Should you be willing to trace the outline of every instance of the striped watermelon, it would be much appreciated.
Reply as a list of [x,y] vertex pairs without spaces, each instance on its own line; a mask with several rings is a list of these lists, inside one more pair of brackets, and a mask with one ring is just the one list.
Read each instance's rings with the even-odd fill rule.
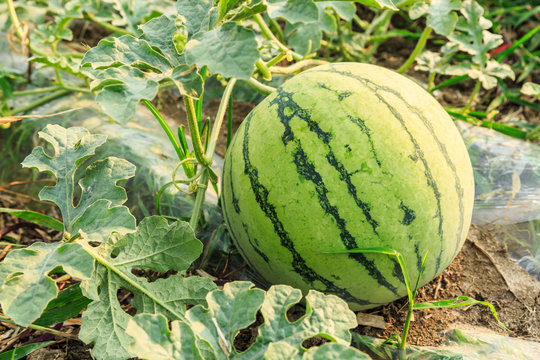
[[443,271],[457,254],[465,239],[471,219],[474,190],[472,167],[464,144],[452,121],[438,102],[414,82],[392,71],[372,65],[353,63],[340,63],[317,67],[295,76],[270,95],[251,112],[238,130],[226,155],[222,180],[222,204],[226,221],[235,243],[249,265],[271,283],[285,283],[304,290],[313,289],[338,295],[348,302],[353,310],[366,309],[388,303],[407,294],[399,264],[392,257],[376,254],[325,254],[321,251],[385,246],[399,251],[403,255],[412,280],[417,278],[423,255],[429,250],[421,283],[425,284]]

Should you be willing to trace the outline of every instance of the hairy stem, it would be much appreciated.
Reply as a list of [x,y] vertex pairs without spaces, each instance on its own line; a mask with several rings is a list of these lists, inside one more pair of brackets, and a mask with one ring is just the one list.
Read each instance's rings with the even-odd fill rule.
[[9,9],[9,13],[10,19],[12,23],[15,28],[17,35],[21,39],[25,38],[24,37],[23,31],[21,29],[21,24],[16,13],[15,6],[13,2],[13,0],[7,0],[7,4]]
[[268,81],[272,80],[272,76],[270,71],[267,65],[260,59],[256,61],[256,66],[263,78],[263,79]]
[[281,61],[286,58],[286,54],[282,52],[276,56],[272,59],[266,64],[268,68],[270,68]]
[[397,71],[397,72],[402,74],[405,73],[414,62],[416,58],[421,52],[424,48],[429,37],[432,31],[432,27],[426,26],[423,31],[413,51],[405,62]]
[[462,110],[462,114],[463,113],[467,112],[473,103],[479,91],[481,83],[480,80],[477,80],[475,86],[467,104],[466,105]]
[[276,88],[266,85],[260,82],[253,78],[251,78],[245,82],[257,91],[264,95],[267,95],[271,93],[276,90]]
[[50,87],[38,88],[29,90],[17,91],[12,92],[13,96],[20,96],[33,95],[50,92],[59,89],[59,87],[57,86],[51,86]]
[[206,189],[209,178],[209,170],[206,168],[202,170],[202,174],[200,178],[199,184],[201,184],[201,186],[197,191],[191,218],[189,223],[195,233],[197,228],[202,208],[202,205],[204,201]]
[[193,98],[189,96],[184,96],[184,101],[186,109],[187,119],[194,151],[197,161],[203,166],[209,166],[205,157],[198,125],[197,120],[196,113],[194,105]]
[[328,64],[328,62],[324,60],[314,59],[310,59],[312,60],[303,60],[296,63],[292,65],[285,67],[281,67],[275,66],[271,68],[272,73],[283,74],[291,74],[301,70],[304,68],[311,66],[315,66],[319,65]]
[[231,78],[224,91],[216,116],[210,135],[207,155],[206,160],[211,165],[219,134],[222,124],[232,91],[236,82],[236,78]]

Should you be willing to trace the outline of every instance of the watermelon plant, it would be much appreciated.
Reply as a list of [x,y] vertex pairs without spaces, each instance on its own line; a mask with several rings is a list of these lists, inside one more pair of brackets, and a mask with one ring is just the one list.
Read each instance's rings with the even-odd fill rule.
[[[39,135],[52,146],[52,153],[37,147],[22,164],[56,176],[56,185],[44,188],[39,198],[56,203],[62,213],[62,222],[31,211],[0,209],[62,232],[62,241],[11,251],[0,265],[0,300],[2,321],[53,333],[47,326],[68,319],[85,307],[79,339],[94,344],[93,355],[98,359],[125,359],[135,356],[152,359],[201,358],[363,359],[367,356],[348,346],[355,318],[343,299],[355,310],[377,306],[407,295],[410,304],[399,346],[404,349],[413,309],[488,304],[466,297],[431,303],[414,304],[416,289],[443,271],[460,249],[467,232],[472,209],[473,179],[466,151],[447,113],[474,122],[488,115],[470,111],[482,83],[485,89],[515,75],[506,65],[494,62],[486,52],[501,45],[480,5],[473,1],[402,1],[380,0],[334,1],[300,0],[177,0],[174,5],[161,1],[55,1],[46,7],[39,1],[25,3],[7,0],[1,13],[11,27],[11,45],[29,55],[40,71],[52,70],[52,82],[25,91],[11,91],[26,80],[0,68],[0,85],[4,96],[0,123],[7,124],[23,119],[17,116],[67,93],[89,94],[115,122],[127,123],[140,102],[151,111],[172,144],[178,164],[168,185],[191,195],[195,207],[189,222],[162,216],[147,217],[137,225],[125,203],[127,195],[117,183],[133,176],[134,166],[115,157],[92,163],[88,159],[106,139],[80,128],[46,127]],[[192,262],[200,256],[202,245],[195,237],[205,225],[201,210],[207,187],[216,185],[222,175],[221,201],[228,230],[250,266],[275,283],[288,282],[305,292],[306,314],[292,323],[286,312],[302,299],[301,290],[278,284],[263,292],[244,282],[233,282],[218,290],[210,279],[189,275]],[[419,69],[430,71],[428,89],[432,91],[447,85],[435,84],[436,76],[452,76],[451,83],[467,77],[478,79],[469,103],[462,109],[443,109],[420,86],[393,72],[379,67],[339,61],[369,61],[383,41],[399,36],[418,41],[414,51],[398,71],[406,72],[416,60]],[[233,91],[243,82],[267,97],[247,118],[229,146],[223,175],[210,168],[228,106],[229,139]],[[84,19],[112,33],[84,54],[67,52],[61,46],[73,36],[68,26]],[[156,106],[156,96],[169,87],[182,96],[188,125],[173,131]],[[224,83],[222,100],[214,120],[203,119],[202,107],[209,78]],[[424,30],[412,32],[391,27],[394,14],[407,8],[411,19],[426,18]],[[242,353],[233,345],[238,333],[257,320],[262,321],[252,345]],[[433,31],[451,41],[438,55],[422,51]],[[58,272],[81,280],[80,286],[59,292],[51,275]],[[118,291],[130,291],[137,316],[125,313],[116,297]],[[370,23],[358,17],[356,2],[365,5],[374,16]],[[303,341],[318,336],[331,342],[308,350]],[[26,25],[33,15],[45,23],[29,36]],[[21,144],[31,132],[21,126],[11,133]],[[536,96],[539,90],[532,81],[522,87],[523,95]],[[534,138],[538,130],[527,132],[512,128],[514,136]],[[150,282],[148,274],[172,272],[176,274]],[[276,77],[297,75],[280,87]],[[18,106],[17,98],[32,97],[28,105]],[[53,310],[58,304],[70,303],[66,312]],[[532,30],[520,43],[530,40],[538,30]],[[413,288],[409,274],[418,280]],[[508,132],[508,125],[495,127]]]

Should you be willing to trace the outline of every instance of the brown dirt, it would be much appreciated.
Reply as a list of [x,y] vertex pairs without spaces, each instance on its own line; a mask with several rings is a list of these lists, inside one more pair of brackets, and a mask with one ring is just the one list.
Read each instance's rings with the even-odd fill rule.
[[[462,295],[492,303],[496,308],[499,318],[512,332],[508,333],[498,325],[489,308],[479,305],[450,309],[429,309],[415,312],[409,335],[409,343],[417,345],[436,345],[442,343],[444,339],[441,335],[444,331],[463,325],[467,326],[482,327],[501,334],[536,341],[540,340],[540,314],[536,310],[540,304],[540,283],[533,278],[509,258],[505,245],[497,241],[493,234],[473,226],[461,251],[451,264],[441,275],[419,290],[416,302],[424,302],[454,298]],[[383,316],[387,324],[386,330],[382,330],[370,327],[359,327],[355,330],[360,334],[383,338],[388,338],[401,330],[405,319],[407,301],[402,299],[369,312],[371,314]]]

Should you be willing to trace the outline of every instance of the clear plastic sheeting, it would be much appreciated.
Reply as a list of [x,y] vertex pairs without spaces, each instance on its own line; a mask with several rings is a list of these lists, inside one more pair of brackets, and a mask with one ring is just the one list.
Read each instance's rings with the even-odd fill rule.
[[481,127],[477,127],[461,122],[457,122],[458,127],[461,131],[470,156],[474,172],[475,184],[475,202],[473,212],[473,223],[496,233],[498,238],[507,245],[510,256],[523,268],[540,281],[540,211],[540,145],[509,137],[496,131]]
[[403,359],[412,360],[538,360],[540,352],[540,343],[527,341],[496,334],[488,331],[466,331],[458,329],[453,329],[445,333],[446,341],[441,347],[431,347],[409,346],[403,354],[396,346],[384,344],[384,340],[353,334],[353,345],[368,354],[374,359],[381,360],[399,360]]
[[473,126],[458,120],[457,124],[461,132],[469,153],[473,167],[476,187],[475,203],[473,213],[473,223],[478,225],[491,224],[507,225],[526,222],[540,218],[540,146],[521,140],[512,138],[490,129]]

